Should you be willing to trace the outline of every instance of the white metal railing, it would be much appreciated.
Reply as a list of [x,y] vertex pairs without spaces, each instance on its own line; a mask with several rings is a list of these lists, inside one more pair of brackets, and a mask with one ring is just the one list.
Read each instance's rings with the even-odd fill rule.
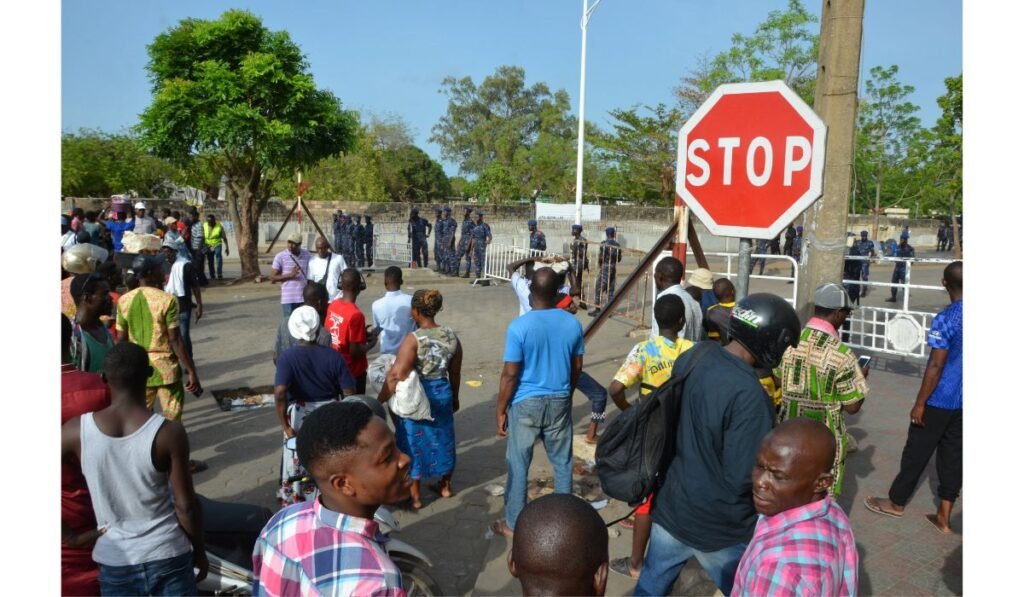
[[[769,280],[782,281],[793,285],[792,292],[789,297],[783,297],[792,305],[796,305],[799,271],[796,260],[792,257],[786,255],[768,254],[759,254],[751,254],[751,272],[763,258],[766,264],[772,261],[779,261],[788,262],[791,267],[791,275],[787,276],[781,275],[773,275],[753,274],[749,275],[751,280]],[[738,267],[739,257],[737,253],[719,252],[705,252],[705,257],[717,257],[725,259],[725,271],[712,271],[713,276],[733,279],[738,278]],[[759,272],[764,270],[758,268]]]
[[482,274],[486,278],[494,278],[509,281],[510,277],[507,268],[509,264],[527,257],[543,257],[553,254],[549,252],[521,248],[493,242],[487,246]]

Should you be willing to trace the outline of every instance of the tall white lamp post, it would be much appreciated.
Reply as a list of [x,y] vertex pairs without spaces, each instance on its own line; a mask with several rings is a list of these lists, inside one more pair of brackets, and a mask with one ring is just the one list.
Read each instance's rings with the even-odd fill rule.
[[583,13],[580,24],[582,32],[581,67],[579,102],[577,164],[576,179],[576,191],[575,200],[576,204],[575,217],[575,224],[582,224],[583,175],[584,165],[584,136],[585,120],[584,116],[585,100],[587,28],[592,15],[601,0],[596,0],[593,6],[588,6],[588,0],[583,0]]

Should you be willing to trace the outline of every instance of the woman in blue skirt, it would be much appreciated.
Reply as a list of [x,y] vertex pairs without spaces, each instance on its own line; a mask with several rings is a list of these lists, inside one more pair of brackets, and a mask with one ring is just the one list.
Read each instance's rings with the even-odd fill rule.
[[438,290],[417,290],[412,298],[411,315],[419,328],[406,336],[401,345],[378,398],[381,402],[385,402],[393,395],[398,382],[406,379],[412,370],[416,370],[427,396],[433,420],[412,420],[396,416],[396,440],[400,449],[412,458],[411,475],[414,481],[411,489],[413,510],[421,508],[420,479],[440,477],[440,481],[429,487],[445,498],[453,495],[451,480],[455,462],[454,413],[459,410],[459,392],[462,358],[462,347],[452,328],[437,325],[434,318],[442,308],[443,297]]

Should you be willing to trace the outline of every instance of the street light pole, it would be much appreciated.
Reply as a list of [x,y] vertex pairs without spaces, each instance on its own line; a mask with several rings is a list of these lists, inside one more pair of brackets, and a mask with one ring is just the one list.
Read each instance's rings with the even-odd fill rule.
[[585,99],[587,29],[591,16],[601,0],[596,0],[593,6],[588,6],[588,0],[583,0],[583,14],[580,25],[582,32],[581,66],[579,104],[576,186],[575,200],[576,204],[575,217],[575,224],[582,224],[583,173],[584,165],[584,134],[585,120],[584,115]]

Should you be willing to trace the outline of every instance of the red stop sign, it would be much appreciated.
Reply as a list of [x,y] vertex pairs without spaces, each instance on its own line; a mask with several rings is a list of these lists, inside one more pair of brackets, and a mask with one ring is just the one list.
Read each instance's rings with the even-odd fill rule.
[[680,129],[676,188],[677,200],[685,203],[715,235],[766,239],[775,237],[798,215],[813,203],[822,193],[826,130],[824,122],[782,81],[721,85]]

